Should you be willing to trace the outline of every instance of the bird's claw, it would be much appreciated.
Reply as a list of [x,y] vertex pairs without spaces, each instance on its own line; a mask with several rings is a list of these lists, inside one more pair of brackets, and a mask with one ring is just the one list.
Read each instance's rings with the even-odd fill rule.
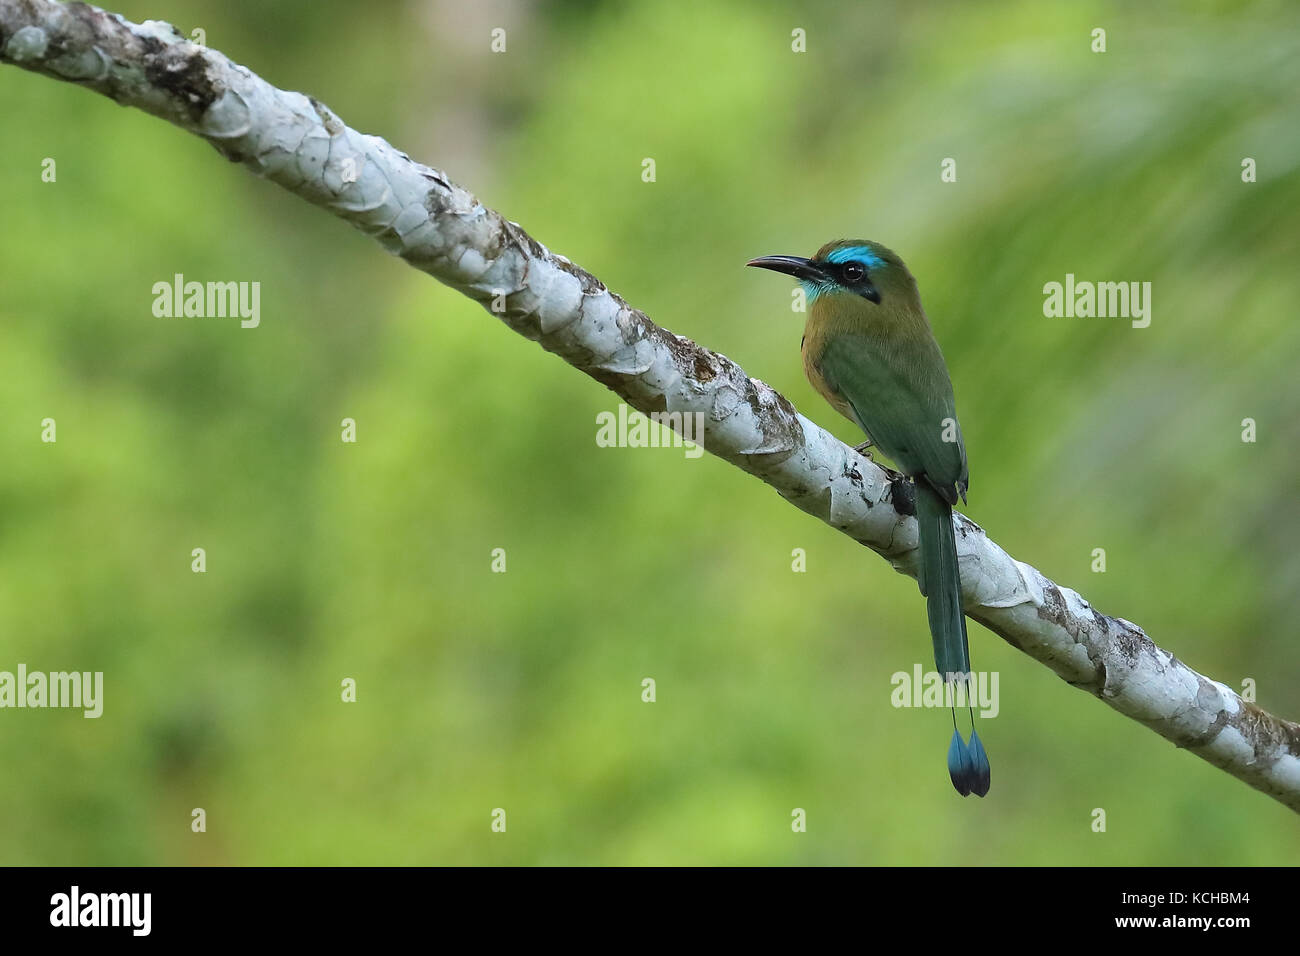
[[885,468],[886,475],[889,481],[889,498],[893,503],[896,511],[902,515],[916,515],[915,498],[915,488],[910,479],[898,472]]

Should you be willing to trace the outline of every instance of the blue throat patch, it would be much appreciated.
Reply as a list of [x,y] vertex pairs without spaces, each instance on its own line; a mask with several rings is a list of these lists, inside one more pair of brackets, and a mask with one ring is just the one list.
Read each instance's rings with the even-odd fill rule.
[[799,283],[804,292],[807,303],[811,304],[822,295],[844,290],[834,283],[828,282],[817,282],[801,279]]

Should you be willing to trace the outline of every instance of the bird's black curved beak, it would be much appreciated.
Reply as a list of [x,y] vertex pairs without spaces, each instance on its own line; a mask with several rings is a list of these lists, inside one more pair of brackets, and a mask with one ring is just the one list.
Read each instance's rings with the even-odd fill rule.
[[802,257],[776,255],[755,258],[747,262],[747,266],[767,269],[783,273],[799,279],[817,282],[824,281],[828,278],[823,270],[811,260]]

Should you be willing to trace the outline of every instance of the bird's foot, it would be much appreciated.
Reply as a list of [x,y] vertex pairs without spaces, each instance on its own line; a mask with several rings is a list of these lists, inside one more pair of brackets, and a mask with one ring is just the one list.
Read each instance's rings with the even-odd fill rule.
[[915,487],[911,480],[901,474],[885,467],[885,471],[889,481],[889,497],[898,513],[906,515],[916,515],[915,494]]
[[854,446],[854,450],[865,457],[869,460],[874,460],[869,450],[874,444],[871,440],[869,440]]

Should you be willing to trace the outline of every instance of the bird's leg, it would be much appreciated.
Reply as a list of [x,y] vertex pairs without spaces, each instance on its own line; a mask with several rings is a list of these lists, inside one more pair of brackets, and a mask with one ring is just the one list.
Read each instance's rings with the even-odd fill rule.
[[905,506],[898,509],[903,514],[915,514],[914,501],[914,494],[912,490],[910,480],[902,474],[876,462],[869,449],[875,446],[874,441],[869,438],[865,441],[853,447],[855,451],[874,463],[884,471],[892,487],[901,483],[908,486],[900,494],[901,499],[905,502]]
[[890,484],[890,490],[889,497],[898,513],[906,515],[916,515],[915,488],[911,480],[905,476],[888,468],[884,468]]

